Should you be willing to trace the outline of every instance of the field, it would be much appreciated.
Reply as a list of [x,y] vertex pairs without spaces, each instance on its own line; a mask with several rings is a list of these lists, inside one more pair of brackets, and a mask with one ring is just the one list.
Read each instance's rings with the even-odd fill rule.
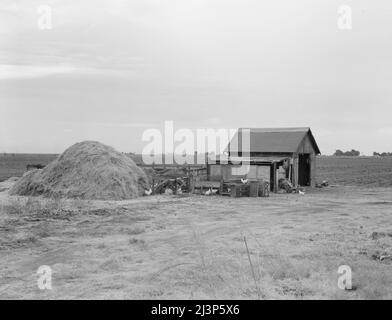
[[25,171],[28,164],[41,164],[45,165],[55,159],[56,155],[52,154],[0,154],[0,182],[14,176],[22,176]]
[[[144,299],[380,299],[392,299],[392,261],[389,257],[392,253],[392,163],[392,159],[364,158],[352,159],[323,157],[318,160],[318,180],[329,179],[331,186],[323,189],[307,190],[305,195],[293,194],[274,194],[269,198],[234,198],[215,196],[156,196],[127,201],[46,200],[39,198],[10,197],[6,190],[11,183],[3,182],[0,195],[0,299],[57,299]],[[352,268],[353,290],[341,290],[338,286],[338,267],[346,264]],[[39,290],[37,270],[42,265],[51,266],[52,272],[52,290]]]
[[[381,187],[392,187],[392,157],[379,158],[373,157],[340,157],[322,156],[317,158],[317,177],[318,181],[328,180],[331,184],[343,185]],[[0,182],[14,176],[21,177],[26,170],[26,164],[41,164],[46,165],[58,155],[52,154],[0,154]]]
[[374,187],[392,187],[392,157],[376,158],[378,157],[334,157],[322,156],[317,159],[317,177],[319,181],[327,180],[334,184],[341,185],[363,186]]

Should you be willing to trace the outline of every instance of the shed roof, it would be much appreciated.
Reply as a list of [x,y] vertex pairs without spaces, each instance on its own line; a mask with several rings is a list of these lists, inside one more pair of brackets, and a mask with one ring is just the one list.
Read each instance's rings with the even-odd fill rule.
[[208,164],[225,164],[229,163],[231,164],[235,163],[242,164],[246,163],[251,164],[267,164],[269,165],[275,163],[280,163],[290,158],[288,157],[277,156],[259,157],[243,157],[233,156],[227,157],[217,156],[214,158],[209,158],[208,160]]
[[229,153],[231,151],[230,146],[232,142],[235,147],[238,140],[238,151],[242,151],[241,144],[242,146],[242,136],[245,131],[250,133],[250,152],[280,153],[293,153],[297,152],[304,138],[308,136],[317,155],[321,153],[309,127],[302,127],[300,128],[239,128],[229,145]]

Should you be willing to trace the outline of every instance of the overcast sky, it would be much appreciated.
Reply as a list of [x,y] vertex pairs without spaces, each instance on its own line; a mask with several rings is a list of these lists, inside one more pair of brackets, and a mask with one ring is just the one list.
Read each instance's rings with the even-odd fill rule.
[[[161,128],[164,120],[173,120],[176,128],[214,128],[311,126],[322,153],[329,154],[338,148],[343,150],[354,148],[368,154],[374,151],[392,151],[392,2],[388,0],[341,0],[287,0],[271,1],[249,0],[70,0],[64,1],[0,0],[0,152],[34,152],[57,153],[76,142],[84,140],[97,140],[113,146],[122,151],[140,152],[145,144],[141,140],[143,129]],[[352,7],[352,30],[341,30],[337,27],[338,9],[343,3]],[[52,30],[41,30],[38,26],[40,5],[49,5],[52,10]]]

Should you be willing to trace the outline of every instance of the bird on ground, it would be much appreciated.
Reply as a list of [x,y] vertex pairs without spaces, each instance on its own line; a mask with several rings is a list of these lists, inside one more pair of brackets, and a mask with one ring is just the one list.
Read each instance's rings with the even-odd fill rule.
[[210,188],[210,189],[206,191],[205,195],[211,195],[212,193],[212,188]]
[[151,195],[152,193],[152,189],[150,188],[149,190],[145,190],[144,193],[146,195]]
[[241,178],[241,182],[244,184],[247,184],[248,183],[248,179],[245,179]]
[[301,195],[305,195],[305,192],[304,192],[300,190],[298,190],[299,194]]

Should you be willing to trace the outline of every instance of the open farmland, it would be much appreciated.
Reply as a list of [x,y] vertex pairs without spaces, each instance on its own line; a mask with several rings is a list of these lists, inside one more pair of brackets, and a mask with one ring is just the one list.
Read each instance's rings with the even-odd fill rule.
[[317,178],[319,181],[326,180],[333,184],[341,185],[378,187],[392,187],[392,157],[342,157],[322,156],[317,158]]
[[3,181],[11,177],[17,177],[22,176],[25,171],[28,164],[39,164],[46,165],[50,162],[55,159],[57,155],[53,154],[0,154],[0,181]]
[[[332,184],[358,186],[376,186],[387,187],[392,186],[392,157],[376,158],[378,157],[343,157],[321,156],[317,158],[317,181],[327,180]],[[46,164],[55,159],[57,155],[51,154],[0,154],[0,182],[14,176],[18,177],[23,175],[26,170],[26,164]]]

